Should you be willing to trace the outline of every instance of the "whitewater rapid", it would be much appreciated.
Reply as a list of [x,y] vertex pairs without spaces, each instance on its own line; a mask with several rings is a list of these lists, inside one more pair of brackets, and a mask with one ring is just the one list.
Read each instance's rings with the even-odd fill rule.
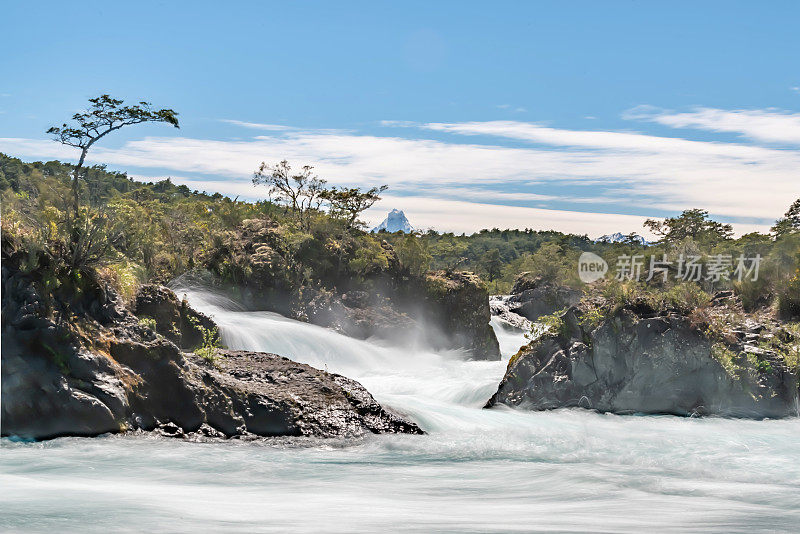
[[375,436],[356,443],[335,440],[191,443],[150,436],[113,436],[101,438],[64,438],[36,444],[3,441],[0,450],[0,527],[4,530],[195,530],[372,532],[379,531],[515,532],[519,531],[710,532],[795,531],[800,523],[800,421],[747,421],[666,417],[623,417],[573,410],[533,413],[503,409],[481,410],[502,376],[508,358],[526,341],[522,332],[507,330],[494,318],[504,362],[468,361],[460,351],[441,352],[393,347],[374,340],[354,340],[325,329],[264,312],[247,312],[214,293],[177,288],[194,307],[214,317],[227,347],[271,352],[360,380],[379,401],[414,418],[429,434],[425,436]]

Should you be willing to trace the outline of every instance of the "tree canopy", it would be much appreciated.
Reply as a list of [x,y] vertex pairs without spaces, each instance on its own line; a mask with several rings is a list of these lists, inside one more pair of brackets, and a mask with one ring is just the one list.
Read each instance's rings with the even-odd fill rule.
[[779,237],[794,232],[800,231],[800,199],[796,199],[792,204],[783,217],[777,220],[775,225],[771,229],[774,234]]
[[679,216],[666,219],[662,221],[649,219],[643,225],[661,237],[661,242],[668,243],[675,243],[683,240],[688,237],[700,243],[709,244],[730,239],[733,235],[733,229],[732,225],[710,220],[708,211],[700,209],[690,209],[682,212]]
[[333,188],[323,192],[323,198],[331,205],[331,214],[344,219],[348,229],[360,225],[358,218],[361,213],[376,203],[380,198],[380,194],[387,190],[389,186],[383,185],[379,187],[374,187],[366,191],[361,191],[359,187],[351,188]]
[[53,135],[55,140],[62,144],[80,149],[81,151],[78,163],[74,170],[72,191],[73,195],[73,211],[77,214],[79,203],[79,190],[78,181],[81,176],[81,171],[87,154],[92,145],[108,134],[125,126],[147,122],[165,122],[179,129],[178,113],[171,109],[154,110],[149,102],[142,101],[135,105],[125,106],[123,100],[113,98],[106,93],[98,97],[89,99],[90,106],[86,111],[74,114],[72,118],[73,124],[64,123],[60,126],[55,126],[48,129],[47,133]]

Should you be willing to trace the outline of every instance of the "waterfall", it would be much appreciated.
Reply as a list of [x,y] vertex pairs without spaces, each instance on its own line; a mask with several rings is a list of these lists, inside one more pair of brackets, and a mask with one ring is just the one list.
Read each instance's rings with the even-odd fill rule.
[[341,374],[358,380],[381,402],[418,420],[428,430],[451,430],[462,426],[465,421],[478,421],[488,419],[480,408],[495,391],[504,373],[508,358],[527,342],[523,332],[506,329],[494,322],[503,353],[503,361],[470,361],[465,352],[459,350],[439,351],[393,346],[387,342],[375,339],[363,340],[353,339],[325,328],[289,319],[275,313],[243,311],[236,303],[227,298],[200,288],[175,287],[175,293],[185,297],[194,308],[212,317],[219,327],[223,344],[231,349],[271,352],[314,367]]

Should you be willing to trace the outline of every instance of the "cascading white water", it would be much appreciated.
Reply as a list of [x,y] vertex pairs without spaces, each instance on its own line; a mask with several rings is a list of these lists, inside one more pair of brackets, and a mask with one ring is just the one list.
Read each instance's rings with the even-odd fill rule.
[[[223,343],[231,349],[255,350],[276,353],[302,363],[357,379],[381,402],[410,415],[427,429],[444,431],[488,421],[486,415],[478,409],[488,400],[502,377],[506,366],[505,362],[469,361],[463,351],[426,351],[388,345],[377,341],[365,341],[353,339],[324,328],[288,319],[272,312],[242,312],[235,303],[224,297],[204,291],[176,288],[178,294],[187,296],[193,307],[213,317],[219,327]],[[498,328],[503,344],[505,360],[526,341],[523,333]]]
[[[511,532],[516,531],[684,531],[707,532],[795,531],[800,521],[800,421],[749,421],[663,417],[621,417],[574,410],[533,413],[503,409],[481,410],[503,374],[505,362],[467,362],[458,351],[441,353],[397,348],[370,341],[353,340],[324,329],[263,312],[244,312],[223,298],[197,290],[185,290],[193,306],[215,317],[228,347],[269,351],[358,379],[382,402],[412,416],[429,434],[425,436],[375,436],[355,444],[329,440],[295,445],[292,440],[198,444],[153,437],[118,436],[96,439],[67,438],[33,444],[3,442],[0,451],[0,528],[7,530],[139,530],[342,531],[346,532],[407,531]],[[493,319],[505,358],[525,342],[522,333],[504,329]]]

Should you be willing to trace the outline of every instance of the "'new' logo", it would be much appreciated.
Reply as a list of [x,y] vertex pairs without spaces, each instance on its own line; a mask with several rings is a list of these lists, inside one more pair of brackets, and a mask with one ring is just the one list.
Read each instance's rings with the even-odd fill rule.
[[578,275],[581,281],[585,283],[592,283],[604,277],[608,270],[608,264],[602,257],[590,252],[583,252],[579,258],[578,265]]

